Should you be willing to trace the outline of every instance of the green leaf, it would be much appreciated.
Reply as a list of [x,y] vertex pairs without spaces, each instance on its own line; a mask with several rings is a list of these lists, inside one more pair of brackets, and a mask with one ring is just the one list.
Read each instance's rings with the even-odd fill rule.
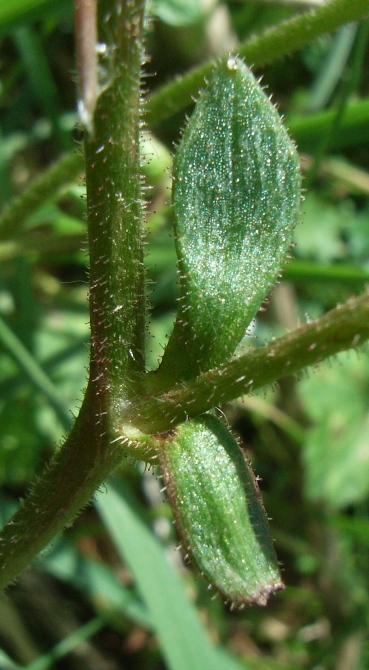
[[163,476],[184,547],[208,581],[220,591],[226,599],[238,604],[249,603],[265,604],[269,595],[283,587],[280,579],[278,565],[269,532],[268,523],[254,475],[238,445],[226,427],[213,416],[205,415],[200,418],[182,424],[173,431],[163,435],[160,453]]
[[170,383],[193,376],[225,361],[233,352],[277,277],[289,246],[298,215],[300,199],[300,174],[297,153],[275,109],[245,64],[240,59],[230,58],[217,66],[207,88],[202,94],[185,130],[174,161],[173,205],[175,216],[175,234],[180,276],[180,296],[178,314],[173,334],[164,355],[158,378]]

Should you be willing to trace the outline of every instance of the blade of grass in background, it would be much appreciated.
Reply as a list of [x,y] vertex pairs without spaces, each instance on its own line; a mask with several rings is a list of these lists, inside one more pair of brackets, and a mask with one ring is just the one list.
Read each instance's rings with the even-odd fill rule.
[[71,428],[73,421],[72,417],[66,409],[60,397],[59,393],[49,378],[45,373],[35,358],[24,346],[9,327],[4,320],[0,318],[0,340],[23,371],[38,390],[46,396],[58,417],[67,430]]
[[[369,138],[369,126],[368,122],[369,114],[369,99],[366,98],[362,100],[351,104],[346,107],[336,133],[331,142],[330,149],[339,149],[350,146],[356,146],[368,140]],[[300,151],[311,152],[319,143],[324,135],[330,131],[333,122],[336,115],[336,110],[330,109],[307,117],[299,118],[291,118],[288,123],[290,131],[297,144]]]
[[107,493],[99,493],[96,499],[96,506],[113,541],[122,559],[128,566],[148,607],[154,622],[163,653],[169,667],[173,670],[241,670],[241,666],[228,656],[219,655],[216,649],[211,644],[199,622],[195,609],[186,596],[184,587],[177,577],[160,543],[134,509],[126,484],[120,484],[119,488],[109,484]]
[[95,617],[72,633],[64,638],[61,642],[57,644],[49,651],[42,655],[26,666],[23,666],[22,670],[47,670],[56,662],[72,651],[81,644],[100,631],[109,621],[109,616],[100,615]]
[[22,60],[23,65],[32,90],[33,98],[37,103],[42,114],[51,121],[53,127],[53,131],[58,142],[60,150],[65,150],[69,148],[71,144],[69,135],[62,131],[61,126],[59,122],[60,116],[58,101],[58,91],[43,46],[42,41],[37,31],[26,25],[18,27],[14,32],[13,38]]
[[305,107],[305,111],[311,113],[320,111],[326,106],[342,76],[342,73],[346,65],[357,31],[357,23],[349,23],[342,27],[334,37],[330,51],[323,65],[322,69],[319,70],[309,94],[309,98]]
[[6,653],[6,652],[0,649],[0,664],[1,670],[22,670],[21,666],[15,663]]

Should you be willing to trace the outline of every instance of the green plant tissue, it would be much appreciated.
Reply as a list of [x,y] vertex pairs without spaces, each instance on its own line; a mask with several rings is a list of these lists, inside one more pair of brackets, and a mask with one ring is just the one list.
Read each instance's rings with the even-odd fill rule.
[[209,582],[228,600],[236,604],[253,603],[264,605],[269,595],[283,587],[280,577],[278,563],[273,547],[266,515],[255,478],[239,446],[227,428],[214,416],[204,415],[199,418],[182,424],[172,431],[162,434],[160,449],[160,458],[163,477],[184,550]]
[[244,62],[231,56],[216,67],[206,89],[202,93],[185,129],[174,160],[173,177],[173,206],[175,218],[175,236],[180,278],[180,297],[176,324],[162,361],[160,373],[170,381],[192,377],[222,363],[231,356],[276,279],[291,242],[292,234],[298,219],[300,200],[300,172],[297,152],[276,110]]

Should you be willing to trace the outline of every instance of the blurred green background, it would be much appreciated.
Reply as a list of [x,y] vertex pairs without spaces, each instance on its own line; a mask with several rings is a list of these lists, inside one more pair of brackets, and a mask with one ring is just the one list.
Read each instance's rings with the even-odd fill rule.
[[[127,462],[115,480],[77,520],[9,590],[0,603],[0,668],[108,670],[186,668],[185,661],[173,658],[188,634],[201,648],[203,631],[197,640],[192,608],[186,624],[183,585],[212,641],[226,648],[239,660],[235,667],[227,654],[219,667],[258,670],[364,670],[369,667],[369,355],[366,350],[339,355],[336,360],[221,408],[236,430],[258,475],[287,589],[272,599],[265,609],[255,607],[233,612],[209,592],[204,581],[182,562],[169,508],[155,476],[140,463]],[[283,279],[251,327],[242,347],[259,346],[361,292],[369,280],[369,127],[368,22],[343,26],[336,34],[318,39],[301,51],[259,72],[283,115],[301,153],[305,189],[301,220]],[[87,251],[83,174],[64,179],[11,227],[0,224],[0,511],[2,522],[12,513],[31,482],[61,442],[82,399],[88,361]],[[0,198],[2,211],[61,155],[80,152],[81,134],[77,120],[72,4],[69,0],[8,0],[0,6]],[[153,19],[147,24],[145,89],[151,90],[199,63],[233,48],[251,35],[310,6],[308,2],[152,0]],[[156,367],[172,324],[177,290],[170,206],[171,153],[186,116],[178,115],[143,136],[143,164],[147,189],[146,253],[150,309],[148,334],[148,367]],[[120,537],[129,530],[132,545],[120,546]],[[181,626],[185,637],[175,638]]]

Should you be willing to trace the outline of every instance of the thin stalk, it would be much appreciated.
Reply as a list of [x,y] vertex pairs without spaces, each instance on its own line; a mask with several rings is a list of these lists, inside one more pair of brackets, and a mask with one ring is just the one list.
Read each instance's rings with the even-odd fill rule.
[[262,347],[254,349],[225,365],[201,375],[194,380],[177,386],[165,393],[145,398],[132,404],[130,411],[125,410],[124,421],[132,423],[143,432],[155,433],[169,430],[177,424],[207,411],[219,404],[231,400],[290,375],[295,374],[303,369],[317,364],[341,351],[362,346],[369,337],[369,294],[348,301],[345,305],[332,310],[320,318],[310,323],[306,323],[289,334]]
[[78,75],[78,89],[79,93],[78,108],[81,122],[85,125],[86,129],[93,133],[93,129],[92,122],[96,106],[98,94],[98,71],[97,48],[97,9],[96,0],[75,0],[75,24],[76,46],[76,55]]

